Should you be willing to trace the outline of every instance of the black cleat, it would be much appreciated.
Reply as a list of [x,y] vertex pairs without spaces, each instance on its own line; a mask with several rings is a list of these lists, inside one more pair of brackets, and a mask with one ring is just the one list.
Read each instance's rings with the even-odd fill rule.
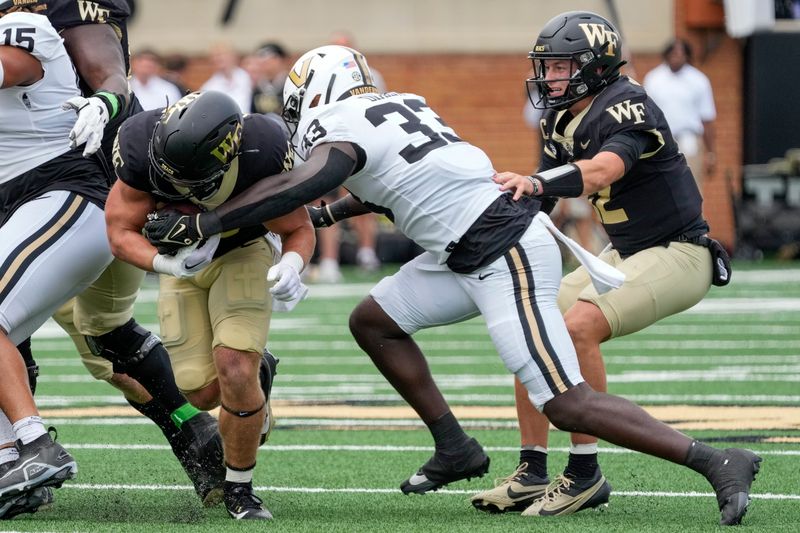
[[253,493],[252,483],[237,483],[226,481],[224,484],[224,500],[227,511],[231,517],[238,520],[242,519],[271,520],[273,517],[271,513],[263,507],[263,501]]
[[54,500],[54,496],[52,488],[48,487],[40,487],[11,498],[0,504],[0,520],[7,520],[24,513],[32,513],[49,508]]
[[430,491],[434,491],[450,483],[464,479],[470,480],[474,477],[481,477],[488,472],[490,460],[479,443],[473,438],[469,438],[461,448],[457,455],[438,451],[412,476],[401,484],[400,489],[405,494],[423,494]]
[[[28,492],[39,487],[60,487],[65,480],[74,478],[77,473],[77,464],[74,459],[65,449],[46,433],[28,444],[23,444],[18,439],[16,446],[19,452],[19,456],[0,477],[0,505],[4,505],[7,500]],[[54,427],[48,430],[55,431]]]
[[217,420],[208,413],[202,412],[183,423],[181,430],[188,441],[188,446],[183,453],[177,454],[178,458],[194,485],[197,493],[206,507],[217,505],[222,501],[223,494],[222,490],[226,472],[221,437],[219,433]]
[[265,348],[260,364],[259,375],[260,384],[265,398],[267,409],[264,424],[262,428],[259,445],[263,445],[268,439],[269,435],[275,424],[275,421],[272,412],[270,402],[271,391],[274,380],[277,373],[277,366],[280,360],[276,358]]
[[709,471],[707,477],[714,488],[721,513],[720,525],[739,525],[746,513],[749,503],[749,493],[751,485],[760,469],[761,458],[749,450],[734,448],[730,448],[720,451],[715,464]]

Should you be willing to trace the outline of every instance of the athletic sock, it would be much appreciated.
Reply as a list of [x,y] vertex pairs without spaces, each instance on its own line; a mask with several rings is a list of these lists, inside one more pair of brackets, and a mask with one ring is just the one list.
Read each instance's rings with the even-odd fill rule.
[[523,446],[520,451],[519,465],[525,464],[527,465],[524,471],[540,478],[547,478],[547,462],[548,456],[546,448],[539,446],[529,447]]
[[226,468],[226,474],[225,481],[232,483],[246,483],[248,484],[252,482],[253,474],[256,463],[250,466],[242,469],[233,467],[226,462],[225,464]]
[[567,466],[564,474],[573,479],[588,479],[592,478],[598,468],[597,455],[597,443],[585,444],[571,445]]
[[455,450],[461,446],[469,438],[463,430],[452,412],[449,411],[438,419],[428,425],[430,431],[434,439],[436,451],[450,451]]
[[721,452],[717,449],[704,444],[695,439],[691,444],[684,464],[693,470],[708,478],[709,472],[714,464],[715,457]]
[[12,426],[16,436],[22,443],[24,445],[29,443],[35,440],[41,436],[47,433],[47,431],[42,423],[42,419],[38,416],[29,416],[19,420]]
[[138,403],[126,398],[129,404],[140,413],[151,420],[159,427],[174,451],[181,450],[185,447],[185,440],[180,430],[173,421],[168,411],[156,400],[152,400],[144,404]]

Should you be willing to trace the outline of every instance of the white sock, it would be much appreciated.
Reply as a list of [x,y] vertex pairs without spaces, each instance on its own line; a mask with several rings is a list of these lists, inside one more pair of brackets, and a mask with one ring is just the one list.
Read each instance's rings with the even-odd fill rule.
[[17,449],[13,446],[0,449],[0,465],[10,462],[16,461],[19,456]]
[[239,483],[248,483],[252,482],[254,467],[247,470],[236,470],[226,466],[226,473],[225,480],[230,482]]
[[12,445],[16,439],[16,435],[12,425],[5,414],[0,409],[0,446],[11,443]]
[[13,428],[17,438],[22,441],[23,445],[27,444],[47,433],[47,431],[43,425],[41,417],[37,416],[30,416],[22,419],[13,424]]
[[537,445],[525,445],[520,447],[522,450],[526,450],[544,453],[545,454],[549,453],[548,452],[547,448]]
[[589,444],[570,444],[570,454],[579,455],[584,455],[597,454],[598,446],[596,442]]

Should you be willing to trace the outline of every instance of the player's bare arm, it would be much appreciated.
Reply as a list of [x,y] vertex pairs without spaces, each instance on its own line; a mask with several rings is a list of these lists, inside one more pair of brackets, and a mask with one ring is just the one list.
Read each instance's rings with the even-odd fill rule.
[[107,91],[123,97],[126,106],[129,98],[127,75],[124,68],[125,63],[120,42],[112,26],[105,24],[85,24],[66,29],[61,34],[64,39],[65,46],[78,72],[94,92]]
[[120,259],[145,270],[153,270],[153,257],[158,253],[156,248],[143,237],[141,231],[147,219],[148,213],[154,211],[156,206],[154,199],[149,193],[138,190],[126,184],[121,180],[117,180],[111,189],[107,199],[105,212],[107,231],[112,253]]
[[79,73],[94,92],[90,97],[78,96],[69,99],[64,105],[65,109],[74,109],[78,114],[78,120],[69,135],[72,149],[84,144],[83,154],[86,158],[100,149],[105,127],[111,119],[119,116],[125,111],[130,99],[123,53],[120,42],[113,28],[107,24],[80,25],[66,30],[61,34],[65,40],[65,46]]
[[308,264],[313,252],[315,246],[316,240],[314,228],[306,212],[305,207],[300,207],[288,214],[278,218],[269,221],[264,224],[269,230],[277,234],[281,237],[282,245],[284,254],[290,251],[296,252],[302,259],[304,264]]
[[13,46],[2,45],[0,48],[0,87],[4,88],[16,86],[25,86],[34,83],[42,78],[44,73],[40,61],[23,49]]
[[574,197],[590,195],[603,189],[622,178],[626,171],[625,164],[622,158],[614,152],[602,151],[591,159],[579,161],[558,167],[529,176],[508,172],[497,173],[493,178],[496,183],[501,184],[500,190],[505,191],[514,190],[514,200],[518,200],[523,194],[531,196],[549,196]]

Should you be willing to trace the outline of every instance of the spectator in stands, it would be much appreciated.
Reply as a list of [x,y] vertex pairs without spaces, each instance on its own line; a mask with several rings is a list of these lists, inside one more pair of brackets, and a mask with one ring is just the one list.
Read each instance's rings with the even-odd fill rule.
[[[341,227],[335,225],[330,227],[319,229],[317,234],[319,257],[319,262],[315,281],[323,283],[338,283],[342,278],[339,266],[339,259],[341,243]],[[372,213],[349,219],[350,226],[356,235],[358,248],[356,255],[356,262],[361,269],[369,272],[377,270],[380,266],[380,261],[376,252],[376,246],[378,230],[377,214]],[[351,47],[355,48],[354,38],[350,32],[343,30],[337,30],[330,35],[328,44]],[[370,68],[375,85],[381,93],[386,92],[386,87],[382,76],[376,69]],[[324,200],[330,203],[347,194],[344,189],[338,189],[325,196]]]
[[187,57],[179,53],[175,53],[167,55],[163,59],[163,78],[171,82],[177,86],[182,96],[190,92],[187,86],[184,78],[185,72],[188,66],[188,61]]
[[682,39],[675,39],[667,45],[663,52],[663,63],[649,72],[644,78],[644,86],[648,94],[662,110],[680,150],[685,157],[702,193],[704,180],[712,176],[716,166],[714,121],[716,117],[716,112],[711,84],[706,75],[692,65],[692,49],[688,42]]
[[129,82],[131,89],[136,95],[144,109],[148,110],[171,105],[178,101],[182,95],[180,88],[176,85],[160,76],[162,68],[161,57],[151,49],[144,49],[133,55],[131,65],[132,75]]
[[249,57],[254,61],[250,72],[253,83],[252,111],[259,113],[281,113],[283,106],[283,89],[289,68],[287,64],[288,55],[284,47],[278,43],[268,42],[259,47],[257,51]]
[[250,77],[246,71],[238,66],[239,60],[238,55],[228,42],[220,42],[212,46],[210,50],[210,59],[214,69],[214,73],[201,87],[201,91],[214,90],[226,93],[236,101],[243,113],[250,112],[253,91]]

